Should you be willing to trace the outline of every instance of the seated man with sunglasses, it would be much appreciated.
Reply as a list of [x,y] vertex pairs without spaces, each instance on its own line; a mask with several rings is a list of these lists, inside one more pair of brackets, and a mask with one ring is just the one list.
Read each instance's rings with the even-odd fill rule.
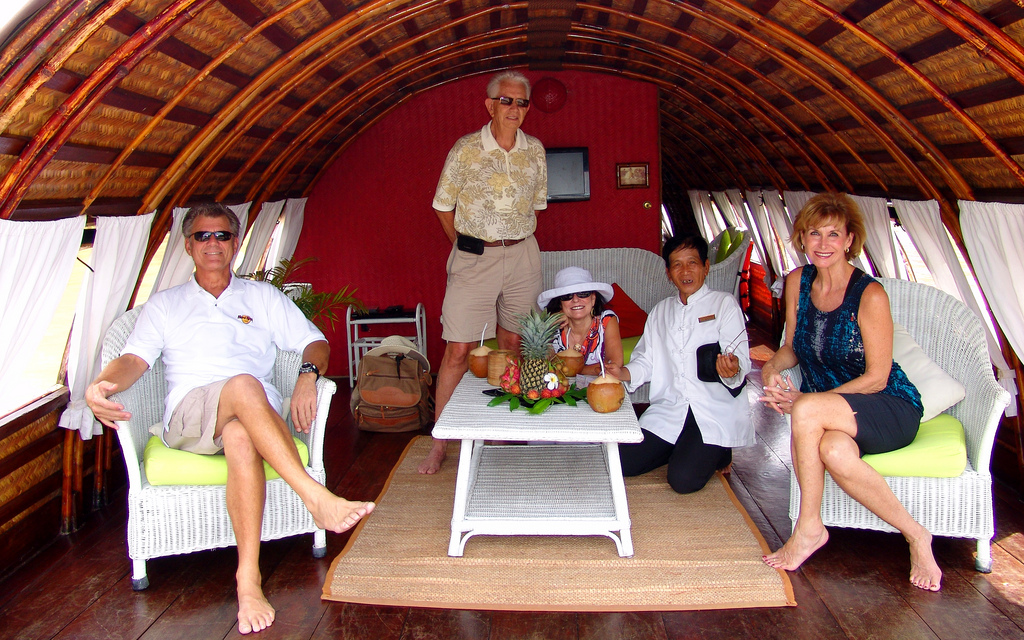
[[[432,205],[452,246],[447,265],[447,286],[441,316],[446,349],[437,374],[435,416],[439,416],[468,367],[468,355],[486,327],[487,337],[496,335],[500,348],[519,351],[518,316],[530,312],[542,287],[540,251],[533,234],[536,227],[537,212],[547,207],[547,166],[543,143],[519,129],[530,108],[530,85],[525,75],[509,70],[491,77],[484,104],[491,119],[481,129],[460,138],[448,153]],[[437,473],[446,455],[446,440],[435,440],[432,450],[419,466],[420,473]]]
[[239,607],[238,628],[242,634],[261,630],[273,623],[275,611],[263,595],[258,561],[265,492],[264,459],[298,493],[320,527],[336,532],[345,531],[373,509],[373,502],[351,502],[335,496],[306,473],[280,410],[282,394],[268,382],[278,348],[302,353],[303,359],[289,409],[294,427],[308,433],[316,412],[316,380],[328,364],[329,346],[323,335],[282,292],[270,284],[236,278],[231,266],[239,244],[239,221],[223,204],[193,206],[182,222],[186,251],[195,263],[195,274],[187,283],[155,293],[145,305],[120,357],[108,364],[86,391],[86,402],[100,422],[112,428],[130,417],[124,406],[106,399],[110,394],[133,385],[158,357],[163,357],[168,387],[161,438],[168,447],[205,455],[224,451],[228,467],[227,507],[236,538],[239,561],[236,577]]

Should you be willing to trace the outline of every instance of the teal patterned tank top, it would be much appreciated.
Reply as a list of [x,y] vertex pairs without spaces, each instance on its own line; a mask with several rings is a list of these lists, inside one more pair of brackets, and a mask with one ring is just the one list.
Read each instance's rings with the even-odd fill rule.
[[[811,286],[817,274],[816,266],[810,264],[802,267],[797,318],[794,335],[793,348],[799,360],[803,380],[801,392],[817,392],[828,391],[864,374],[866,366],[863,341],[858,321],[859,306],[864,289],[875,280],[857,268],[851,277],[842,304],[833,311],[825,312],[818,310],[811,300]],[[908,401],[921,411],[922,405],[919,392],[894,360],[885,388],[880,392]]]

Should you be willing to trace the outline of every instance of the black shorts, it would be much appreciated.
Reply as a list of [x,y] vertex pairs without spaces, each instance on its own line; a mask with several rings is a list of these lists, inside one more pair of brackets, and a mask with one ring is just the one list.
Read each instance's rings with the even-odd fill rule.
[[857,426],[857,434],[854,440],[858,444],[861,455],[884,453],[905,447],[916,438],[923,412],[907,401],[884,393],[860,394],[838,394],[845,399],[855,414]]

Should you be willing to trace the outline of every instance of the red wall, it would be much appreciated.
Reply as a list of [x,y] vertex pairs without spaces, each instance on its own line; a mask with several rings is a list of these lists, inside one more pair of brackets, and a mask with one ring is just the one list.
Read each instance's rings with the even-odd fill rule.
[[[397,108],[353,142],[317,183],[306,204],[304,229],[294,256],[320,258],[300,274],[319,289],[352,285],[368,307],[401,304],[409,308],[422,301],[427,309],[428,356],[435,372],[444,350],[439,319],[445,284],[445,264],[451,247],[430,205],[447,151],[459,137],[483,126],[489,119],[484,104],[487,76],[476,76],[422,93]],[[550,203],[540,217],[536,235],[542,251],[629,246],[660,250],[660,191],[658,93],[655,86],[610,75],[575,72],[525,72],[532,82],[552,76],[567,86],[567,102],[558,112],[548,114],[532,106],[522,128],[549,147],[588,146],[592,198],[586,202]],[[650,188],[616,189],[615,164],[649,162]],[[344,320],[328,336],[332,345],[330,375],[348,374]],[[383,328],[383,335],[409,330],[396,331],[394,326]]]

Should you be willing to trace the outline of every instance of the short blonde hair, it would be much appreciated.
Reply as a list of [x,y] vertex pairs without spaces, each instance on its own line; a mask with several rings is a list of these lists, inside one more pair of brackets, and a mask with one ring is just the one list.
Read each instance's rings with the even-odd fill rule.
[[802,208],[794,221],[791,244],[799,253],[805,253],[804,234],[809,228],[818,228],[827,223],[845,227],[847,233],[853,234],[853,241],[846,255],[848,259],[855,259],[861,254],[866,236],[866,230],[861,212],[853,199],[845,193],[825,192],[812,197]]

